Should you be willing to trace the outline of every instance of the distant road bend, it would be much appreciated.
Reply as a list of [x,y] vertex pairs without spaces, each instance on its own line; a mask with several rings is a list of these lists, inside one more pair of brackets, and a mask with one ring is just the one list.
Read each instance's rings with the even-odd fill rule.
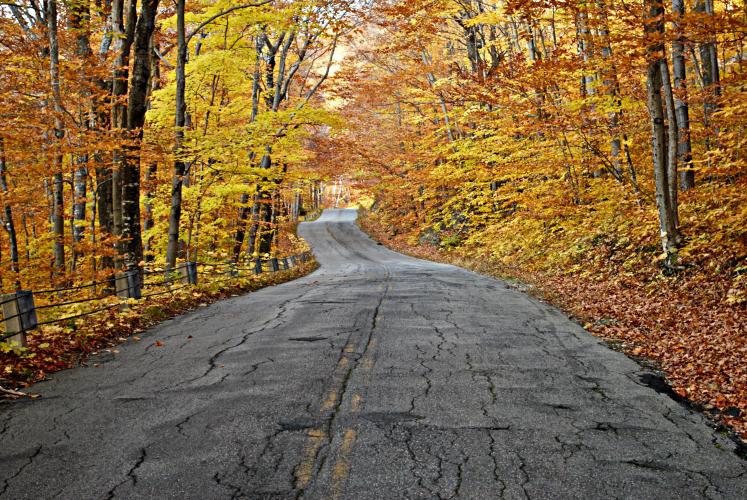
[[68,370],[33,388],[43,398],[0,405],[0,499],[64,499],[145,498],[164,499],[279,498],[339,499],[458,498],[633,498],[638,499],[747,498],[747,463],[733,453],[734,444],[708,428],[704,419],[643,384],[640,366],[607,348],[558,311],[507,287],[501,282],[453,267],[402,256],[374,243],[356,227],[354,210],[327,210],[319,221],[301,225],[300,232],[312,245],[322,268],[311,276],[212,305],[167,322],[120,348],[119,354],[94,360],[100,366]]

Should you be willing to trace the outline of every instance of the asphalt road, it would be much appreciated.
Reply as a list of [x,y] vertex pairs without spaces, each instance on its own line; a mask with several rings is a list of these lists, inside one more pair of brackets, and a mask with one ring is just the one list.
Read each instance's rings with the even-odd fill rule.
[[94,360],[101,366],[68,370],[35,387],[42,399],[0,405],[0,498],[132,499],[307,498],[387,499],[406,498],[633,498],[638,499],[747,498],[747,463],[733,454],[734,444],[710,430],[703,419],[641,382],[642,370],[625,356],[609,350],[558,311],[492,279],[452,267],[404,257],[375,244],[354,225],[355,211],[327,211],[318,222],[302,225],[300,232],[312,245],[322,268],[306,278],[215,304],[167,322],[120,348],[118,354]]

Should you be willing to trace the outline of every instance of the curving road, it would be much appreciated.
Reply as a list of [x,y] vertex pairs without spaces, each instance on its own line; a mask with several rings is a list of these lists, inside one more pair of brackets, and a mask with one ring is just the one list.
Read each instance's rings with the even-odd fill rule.
[[355,211],[327,211],[318,222],[301,225],[300,232],[312,245],[322,268],[309,277],[210,306],[165,323],[121,347],[118,355],[94,360],[101,366],[66,371],[35,387],[42,399],[0,405],[0,498],[130,499],[309,498],[385,499],[406,498],[747,498],[747,463],[734,455],[732,442],[710,430],[702,418],[645,385],[642,369],[622,355],[609,350],[558,311],[489,278],[456,268],[402,256],[375,244],[354,225]]

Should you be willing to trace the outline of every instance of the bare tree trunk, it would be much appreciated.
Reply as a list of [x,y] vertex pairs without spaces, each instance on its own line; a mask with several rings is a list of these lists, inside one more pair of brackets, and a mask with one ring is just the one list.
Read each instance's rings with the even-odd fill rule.
[[[194,218],[194,241],[193,245],[194,251],[190,256],[189,251],[190,246],[188,243],[187,250],[188,254],[187,259],[197,263],[199,255],[199,243],[201,222],[202,212],[202,201],[203,197],[199,196],[197,201],[196,212]],[[192,238],[192,228],[190,228],[190,241]],[[199,180],[200,184],[202,184],[202,179]]]
[[[715,40],[712,36],[708,41],[701,43],[699,49],[701,58],[703,87],[710,93],[704,103],[704,124],[706,131],[706,146],[707,150],[711,150],[713,137],[717,135],[717,131],[713,129],[712,122],[712,117],[716,110],[718,99],[721,93],[720,84],[720,77],[716,44]],[[714,15],[713,0],[696,0],[693,11],[713,16]]]
[[662,17],[664,10],[661,0],[644,0],[645,30],[647,41],[647,54],[648,58],[647,77],[647,91],[648,105],[652,129],[652,147],[656,197],[659,216],[660,233],[663,249],[667,256],[666,265],[673,265],[676,255],[679,237],[671,205],[667,158],[667,136],[665,130],[664,104],[661,91],[662,85],[662,66],[661,62],[664,58],[664,46],[662,42],[664,27]]
[[128,269],[138,269],[143,261],[143,251],[140,212],[140,150],[147,107],[151,69],[151,38],[154,30],[159,0],[143,0],[135,29],[133,41],[133,52],[132,81],[129,89],[127,113],[127,129],[135,133],[133,145],[127,149],[127,157],[124,164],[125,168],[122,174],[122,230],[124,262]]
[[[88,165],[89,155],[85,151],[75,155],[75,160],[76,167],[74,172],[73,193],[73,212],[72,233],[73,237],[71,271],[75,270],[80,251],[77,247],[84,237],[86,214],[86,203],[88,176]],[[71,2],[68,6],[68,16],[70,28],[74,31],[76,39],[76,52],[81,68],[85,68],[92,53],[90,46],[89,33],[90,16],[89,11],[89,4],[85,2]],[[79,125],[82,131],[90,130],[94,106],[89,90],[84,88],[81,95],[83,102],[87,103],[86,107],[82,108],[79,113]]]
[[[255,41],[256,58],[253,76],[252,93],[252,110],[250,119],[250,123],[254,122],[259,112],[259,108],[261,84],[261,69],[260,62],[264,48],[264,35],[259,35]],[[247,234],[246,226],[250,211],[248,206],[249,200],[249,194],[246,193],[241,195],[238,221],[234,244],[234,259],[238,260],[241,253],[241,249]],[[257,212],[257,200],[255,195],[251,210],[251,216],[249,231],[250,240],[247,247],[247,255],[251,256],[254,252],[254,237],[256,236]],[[254,153],[250,153],[249,161],[253,163],[255,159]]]
[[[98,281],[98,268],[97,261],[98,257],[96,253],[97,249],[96,219],[97,215],[98,192],[95,187],[93,178],[89,178],[90,183],[89,188],[93,196],[93,199],[91,205],[91,218],[89,224],[89,237],[92,250],[90,256],[91,268],[93,272],[94,281]],[[97,287],[93,287],[91,291],[95,294],[97,293]]]
[[582,96],[588,96],[595,95],[594,81],[594,77],[587,66],[594,56],[594,46],[590,28],[586,3],[582,0],[579,4],[579,10],[576,16],[576,21],[579,39],[579,53],[585,65],[584,74],[581,78]]
[[[274,198],[274,191],[267,187],[267,183],[271,181],[266,177],[262,179],[262,184],[258,192],[260,207],[259,225],[261,229],[257,234],[259,251],[262,254],[272,252],[272,247],[273,234],[272,227],[272,212],[269,207],[273,204]],[[268,146],[266,152],[261,161],[260,167],[266,171],[270,169],[272,165],[271,150]]]
[[[58,17],[56,0],[48,0],[47,5],[47,26],[49,46],[50,70],[50,80],[54,105],[55,121],[54,137],[58,149],[65,134],[64,125],[62,119],[63,110],[61,100],[59,61],[59,48],[57,23]],[[53,178],[54,183],[53,206],[53,232],[55,236],[54,245],[55,268],[58,273],[64,273],[65,265],[64,234],[64,190],[62,166],[63,162],[62,153],[58,151],[53,152],[54,159]]]
[[[692,150],[690,132],[690,123],[688,99],[686,62],[684,54],[685,38],[680,25],[675,23],[677,37],[672,43],[672,53],[675,99],[679,141],[677,145],[678,160],[681,167],[679,180],[680,190],[686,191],[695,187],[695,173],[692,169]],[[672,9],[675,16],[682,18],[685,14],[685,5],[684,0],[672,0]]]
[[250,210],[248,206],[249,200],[249,194],[243,193],[241,196],[239,201],[240,205],[236,231],[234,238],[234,245],[233,252],[234,260],[238,261],[245,238],[246,234],[246,228],[248,215]]
[[610,137],[610,154],[612,161],[612,167],[617,178],[622,179],[623,173],[621,165],[622,145],[620,129],[621,107],[621,100],[619,94],[619,86],[616,67],[612,60],[612,48],[610,42],[606,0],[597,0],[597,10],[600,20],[599,36],[600,40],[600,53],[606,64],[601,71],[604,90],[609,99],[613,109],[608,115],[608,125]]
[[669,207],[671,212],[671,216],[674,221],[675,227],[679,228],[678,197],[678,147],[679,142],[678,125],[676,115],[675,104],[667,58],[661,57],[660,64],[661,78],[665,101],[665,106],[668,126],[667,127],[668,134],[667,153],[667,175],[669,195]]
[[[98,217],[99,229],[102,234],[99,238],[114,236],[113,217],[112,169],[105,167],[98,167],[96,170],[96,204],[97,202],[96,212]],[[114,269],[114,261],[109,255],[102,256],[101,267],[105,269]],[[98,152],[96,162],[99,166],[104,162]]]
[[271,207],[272,203],[272,198],[262,198],[259,204],[258,223],[255,239],[256,251],[260,254],[269,254],[272,250],[272,244],[273,234],[271,225],[272,223],[272,211]]
[[[111,23],[114,35],[116,56],[114,63],[114,78],[112,88],[112,94],[115,101],[112,111],[112,128],[118,131],[124,141],[127,127],[127,110],[123,102],[128,92],[129,80],[130,53],[133,41],[136,21],[136,0],[112,0]],[[119,259],[117,267],[124,267],[125,242],[122,241],[124,221],[123,216],[123,177],[127,168],[127,160],[125,148],[120,148],[114,151],[114,168],[112,174],[112,234],[120,239],[117,244]]]
[[296,189],[294,192],[293,216],[293,221],[298,222],[300,218],[300,215],[303,209],[303,198],[300,189]]
[[[95,151],[93,155],[96,182],[95,195],[95,206],[92,210],[98,219],[100,233],[97,240],[110,239],[115,235],[113,216],[114,209],[113,196],[113,171],[107,161],[110,153],[102,151]],[[95,77],[96,86],[106,96],[102,99],[95,95],[93,104],[94,112],[95,128],[101,132],[112,129],[114,115],[108,111],[116,78],[111,81],[111,88],[103,77]],[[106,2],[100,15],[108,18],[98,52],[99,61],[103,62],[111,46],[115,25],[118,25],[117,12],[121,13],[123,6],[122,0],[114,0]],[[114,260],[110,255],[104,254],[101,258],[101,268],[111,270],[116,266]],[[109,291],[114,291],[112,286]]]
[[[152,204],[153,194],[153,184],[156,180],[158,165],[155,161],[149,165],[145,175],[144,217],[143,226],[143,232],[146,233],[154,227]],[[158,50],[157,46],[153,46],[153,37],[151,37],[151,79],[150,86],[151,94],[156,90],[160,88],[160,79],[161,75],[160,68],[160,61],[158,57],[153,57],[153,51]],[[152,238],[147,238],[144,242],[144,251],[146,263],[154,259],[151,246]]]
[[[144,204],[143,233],[146,234],[154,227],[154,223],[152,203],[153,197],[153,185],[156,179],[158,164],[155,161],[148,166],[145,174],[144,185],[145,185]],[[144,240],[144,254],[146,262],[151,262],[153,259],[151,244],[152,238],[149,237]]]
[[[594,46],[591,34],[586,3],[582,0],[578,5],[575,15],[575,25],[577,34],[578,54],[582,62],[582,72],[579,83],[579,93],[582,100],[586,101],[586,98],[596,95],[596,90],[594,84],[594,78],[590,71],[590,63],[594,56]],[[591,169],[591,156],[589,153],[589,148],[584,147],[581,151],[581,159],[583,171],[588,173]],[[590,117],[587,109],[589,105],[585,104],[580,111],[584,128],[590,127]],[[602,177],[606,171],[602,168],[598,168],[591,172],[594,177]]]
[[[3,225],[8,234],[11,266],[11,270],[14,274],[14,288],[19,291],[21,286],[20,279],[19,256],[17,238],[13,217],[12,207],[6,199],[4,205],[4,212]],[[8,195],[7,168],[4,145],[4,138],[0,136],[0,190],[4,197]]]
[[88,170],[86,166],[87,160],[87,155],[80,155],[75,162],[80,162],[74,173],[74,194],[73,217],[73,262],[72,267],[75,268],[76,260],[80,253],[76,247],[83,239],[85,229],[86,211],[87,184],[88,180]]
[[166,271],[171,270],[175,267],[178,249],[180,220],[182,207],[182,193],[183,179],[185,172],[185,163],[181,156],[184,137],[184,129],[186,122],[186,112],[185,91],[186,79],[185,70],[187,59],[187,47],[185,29],[185,0],[177,0],[177,50],[176,73],[176,104],[175,127],[175,144],[174,148],[175,158],[172,182],[171,204],[169,215],[168,243],[166,255]]
[[255,256],[257,232],[258,230],[260,206],[257,195],[255,195],[251,211],[251,222],[247,240],[247,254],[250,258]]

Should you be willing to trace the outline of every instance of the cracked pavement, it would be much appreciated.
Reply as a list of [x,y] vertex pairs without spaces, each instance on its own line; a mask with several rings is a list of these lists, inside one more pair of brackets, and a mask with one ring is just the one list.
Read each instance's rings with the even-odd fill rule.
[[119,353],[99,356],[86,367],[65,371],[34,387],[41,399],[0,404],[0,498],[156,498],[160,499],[279,498],[421,499],[470,498],[747,498],[747,463],[734,454],[735,443],[710,429],[703,418],[645,385],[645,372],[626,356],[612,351],[557,310],[495,280],[453,267],[402,256],[374,243],[356,227],[354,210],[327,210],[318,222],[302,224],[299,231],[312,245],[322,269],[305,278],[205,307],[160,325],[119,348]]

